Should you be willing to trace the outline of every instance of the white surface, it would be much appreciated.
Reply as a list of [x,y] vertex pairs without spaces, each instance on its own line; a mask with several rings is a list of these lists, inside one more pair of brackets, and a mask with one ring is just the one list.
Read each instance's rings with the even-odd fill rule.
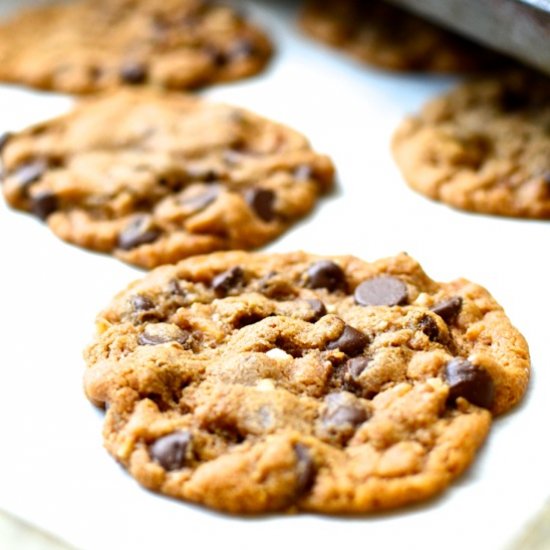
[[[269,27],[280,50],[268,73],[261,78],[209,91],[206,96],[242,105],[289,124],[309,135],[318,150],[331,154],[339,170],[339,192],[322,203],[315,214],[268,248],[282,252],[300,248],[320,253],[352,253],[371,260],[405,250],[421,261],[427,272],[438,281],[464,276],[488,287],[530,342],[534,374],[530,390],[523,404],[511,414],[496,421],[490,438],[470,471],[439,499],[418,507],[362,519],[347,519],[302,515],[248,520],[224,516],[154,495],[141,489],[102,448],[102,415],[85,400],[80,386],[84,367],[80,352],[92,337],[94,315],[139,272],[107,256],[91,254],[61,242],[32,217],[0,207],[0,506],[54,533],[82,549],[201,548],[247,549],[296,548],[333,549],[347,544],[353,547],[424,549],[504,548],[550,494],[550,450],[548,432],[550,375],[547,352],[550,266],[546,246],[549,224],[469,215],[429,201],[407,189],[391,159],[388,145],[391,133],[405,113],[417,109],[425,100],[451,84],[451,79],[391,75],[365,69],[302,38],[283,21],[293,10],[258,2],[253,12]],[[0,129],[15,129],[60,112],[70,104],[69,99],[0,87]]]

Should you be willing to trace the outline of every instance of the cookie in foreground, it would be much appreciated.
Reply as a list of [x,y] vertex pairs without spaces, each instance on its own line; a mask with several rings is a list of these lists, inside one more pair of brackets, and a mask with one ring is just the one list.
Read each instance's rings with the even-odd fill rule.
[[428,103],[417,116],[408,117],[397,130],[393,139],[393,155],[407,182],[415,190],[428,197],[445,203],[455,208],[481,213],[505,216],[546,219],[550,218],[550,77],[525,69],[519,69],[467,82]]
[[211,103],[194,97],[174,93],[142,89],[117,91],[84,100],[69,114],[37,125],[5,139],[1,151],[4,174],[3,193],[11,207],[31,212],[43,219],[57,236],[71,243],[97,251],[110,253],[127,262],[149,268],[197,254],[226,249],[248,249],[258,247],[274,239],[313,209],[321,195],[329,191],[333,185],[334,169],[330,159],[313,151],[305,137],[291,129],[236,107]]
[[260,72],[268,62],[272,51],[271,43],[263,32],[230,6],[199,0],[80,0],[70,3],[56,3],[26,9],[0,24],[0,80],[69,93],[91,93],[116,87],[148,84],[173,89],[188,89],[209,84],[240,79]]
[[341,50],[364,63],[387,70],[421,72],[465,72],[486,69],[505,63],[503,57],[405,10],[381,0],[339,0],[338,2],[329,0],[308,0],[300,17],[300,26],[311,37]]
[[523,397],[528,381],[530,364],[527,344],[486,289],[461,278],[447,284],[433,282],[412,258],[404,254],[370,263],[348,256],[327,258],[299,252],[278,255],[237,252],[221,252],[158,268],[120,293],[97,320],[97,335],[86,351],[85,390],[91,402],[106,409],[104,436],[106,448],[143,486],[160,493],[232,513],[257,513],[288,510],[304,510],[325,513],[364,513],[401,506],[439,494],[468,467],[489,432],[492,417],[510,410]]

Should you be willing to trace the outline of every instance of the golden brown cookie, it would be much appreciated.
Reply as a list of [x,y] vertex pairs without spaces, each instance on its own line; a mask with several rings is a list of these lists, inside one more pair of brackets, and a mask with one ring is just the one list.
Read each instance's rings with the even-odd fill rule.
[[263,69],[271,54],[271,43],[262,32],[229,6],[203,0],[80,0],[75,2],[47,5],[25,10],[0,25],[0,80],[71,93],[88,93],[125,85],[149,84],[175,89],[187,89],[212,83],[233,80],[253,75]]
[[504,62],[502,57],[453,33],[398,7],[380,0],[308,0],[301,15],[300,24],[303,30],[313,38],[342,50],[363,62],[385,69],[400,71],[452,72],[463,72],[489,68]]
[[414,260],[405,254],[371,263],[352,257],[325,258],[300,252],[280,255],[227,252],[187,259],[174,266],[163,266],[125,289],[98,318],[96,339],[86,351],[85,392],[96,405],[106,407],[104,435],[107,449],[142,485],[164,494],[233,513],[254,513],[292,509],[331,513],[363,513],[405,505],[439,493],[467,468],[489,431],[492,416],[510,410],[524,395],[529,375],[529,355],[526,342],[486,290],[461,278],[449,283],[434,283]]
[[191,255],[223,249],[256,248],[277,237],[296,221],[311,211],[320,195],[328,191],[333,184],[333,165],[329,159],[314,152],[301,134],[239,108],[210,103],[190,96],[142,89],[119,91],[83,101],[72,113],[30,128],[16,135],[8,136],[1,153],[5,174],[3,189],[7,201],[13,207],[31,212],[46,221],[53,232],[66,241],[94,250],[112,253],[122,260],[147,268],[174,262]]
[[427,196],[457,208],[483,213],[530,218],[550,218],[550,78],[524,69],[508,73],[484,78],[466,83],[427,104],[419,115],[407,118],[396,132],[393,139],[394,156],[406,180],[412,188]]

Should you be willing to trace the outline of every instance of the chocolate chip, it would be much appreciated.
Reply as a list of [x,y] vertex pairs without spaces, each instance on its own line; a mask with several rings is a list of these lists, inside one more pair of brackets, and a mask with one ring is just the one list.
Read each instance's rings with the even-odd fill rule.
[[444,372],[445,378],[450,387],[449,390],[449,402],[454,403],[458,397],[463,397],[472,404],[489,409],[493,405],[495,389],[493,381],[489,373],[482,367],[474,365],[466,359],[456,358],[446,364]]
[[49,191],[43,191],[32,196],[30,200],[30,205],[32,213],[44,221],[54,212],[59,208],[59,202],[57,196],[53,193]]
[[529,99],[526,94],[521,92],[517,90],[508,89],[503,89],[500,98],[500,104],[503,111],[508,112],[512,112],[516,111],[521,110],[527,107],[529,103]]
[[390,276],[378,276],[363,282],[356,288],[354,296],[356,303],[363,306],[388,306],[403,305],[407,303],[408,299],[408,294],[406,285],[398,278]]
[[313,312],[313,317],[308,320],[311,322],[315,322],[327,314],[327,310],[325,304],[321,300],[315,299],[307,299],[306,302],[310,305]]
[[135,217],[120,234],[118,238],[118,247],[124,250],[130,250],[142,245],[151,243],[157,240],[161,234],[160,229],[155,226],[151,216],[145,215],[141,215]]
[[9,141],[13,136],[13,135],[14,134],[8,132],[0,134],[0,153],[1,153]]
[[147,67],[144,63],[131,61],[124,64],[120,69],[120,77],[125,83],[135,85],[144,83],[147,77]]
[[183,296],[185,296],[186,292],[182,288],[179,281],[177,279],[173,279],[168,282],[167,288],[167,292],[172,295]]
[[196,212],[203,210],[217,199],[220,193],[221,187],[216,185],[211,186],[206,188],[200,193],[187,197],[182,197],[180,203],[194,212]]
[[274,203],[276,196],[272,190],[257,188],[253,189],[249,189],[245,194],[245,199],[248,205],[252,208],[259,218],[266,222],[272,221],[275,217]]
[[321,260],[309,266],[307,273],[307,285],[311,288],[325,288],[331,292],[340,289],[345,289],[346,285],[345,274],[341,267],[337,264],[329,260]]
[[367,357],[356,357],[347,361],[345,368],[345,372],[344,376],[345,380],[354,383],[358,380],[361,374],[369,365],[371,359]]
[[294,451],[296,455],[296,494],[301,495],[310,490],[314,482],[316,473],[316,468],[310,453],[308,447],[300,443],[296,443],[294,446]]
[[188,344],[191,336],[190,333],[181,329],[177,326],[169,323],[148,324],[142,333],[138,337],[138,341],[140,345],[158,345],[173,342],[179,343],[183,346]]
[[149,311],[155,308],[155,303],[148,297],[141,294],[136,294],[138,295],[133,296],[131,302],[132,300],[132,306],[135,311]]
[[165,470],[170,471],[177,470],[183,468],[188,460],[191,443],[191,434],[187,431],[182,431],[173,432],[173,433],[160,438],[153,443],[150,448],[151,457],[162,466]]
[[363,333],[348,325],[345,325],[343,332],[338,339],[328,343],[327,349],[331,350],[338,349],[349,356],[355,356],[361,354],[369,341],[368,337]]
[[19,188],[23,191],[26,191],[29,186],[35,183],[42,178],[47,168],[46,162],[42,160],[36,160],[18,168],[15,172],[11,173],[10,175],[14,180]]
[[367,412],[363,409],[351,404],[347,403],[346,394],[334,393],[329,395],[325,398],[327,405],[327,409],[323,417],[323,423],[328,427],[338,428],[345,425],[350,426],[354,428],[363,423],[367,418]]
[[461,297],[456,296],[444,301],[439,302],[432,307],[431,311],[440,316],[444,320],[447,325],[453,324],[461,310],[463,301]]
[[238,266],[236,266],[214,277],[212,283],[212,287],[216,295],[220,297],[226,296],[229,292],[231,290],[239,286],[244,283],[244,272],[242,268]]
[[437,324],[435,320],[429,315],[423,315],[418,322],[418,329],[422,332],[428,337],[430,341],[437,341],[439,334],[439,329]]

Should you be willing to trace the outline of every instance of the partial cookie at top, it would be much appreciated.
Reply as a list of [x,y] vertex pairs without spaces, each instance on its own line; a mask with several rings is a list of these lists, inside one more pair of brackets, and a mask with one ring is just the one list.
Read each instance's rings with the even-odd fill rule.
[[104,435],[106,448],[142,485],[161,493],[233,513],[254,513],[292,509],[331,513],[363,513],[405,505],[439,493],[470,464],[489,431],[492,416],[510,410],[524,395],[529,376],[529,355],[526,342],[486,290],[461,278],[449,283],[434,283],[414,260],[404,254],[370,263],[351,257],[320,257],[300,252],[278,255],[226,252],[187,259],[174,266],[163,266],[121,292],[98,318],[96,338],[86,351],[85,391],[93,403],[106,408]]
[[290,225],[313,209],[319,196],[328,191],[333,183],[333,165],[329,159],[314,152],[304,136],[288,128],[236,107],[214,104],[185,95],[141,89],[119,91],[83,101],[72,113],[30,128],[8,138],[1,152],[4,169],[4,194],[10,206],[31,212],[45,220],[53,232],[66,241],[94,250],[113,253],[122,260],[148,268],[164,263],[170,263],[195,254],[224,249],[247,249],[259,247],[283,233]]
[[457,35],[415,15],[383,1],[375,0],[364,1],[360,0],[307,0],[300,19],[300,25],[305,32],[316,39],[343,50],[359,60],[371,65],[385,69],[400,71],[452,72],[464,72],[485,69],[504,62],[502,57]]
[[497,215],[546,219],[550,218],[550,79],[540,74],[520,69],[513,71],[468,82],[427,104],[419,115],[406,118],[393,137],[393,154],[406,180],[412,188],[429,197],[464,210]]
[[0,80],[71,93],[88,93],[125,85],[151,84],[174,89],[187,89],[212,83],[233,80],[253,75],[263,69],[270,57],[272,48],[267,36],[230,6],[203,0],[81,0],[71,3],[61,3],[27,9],[0,24]]

